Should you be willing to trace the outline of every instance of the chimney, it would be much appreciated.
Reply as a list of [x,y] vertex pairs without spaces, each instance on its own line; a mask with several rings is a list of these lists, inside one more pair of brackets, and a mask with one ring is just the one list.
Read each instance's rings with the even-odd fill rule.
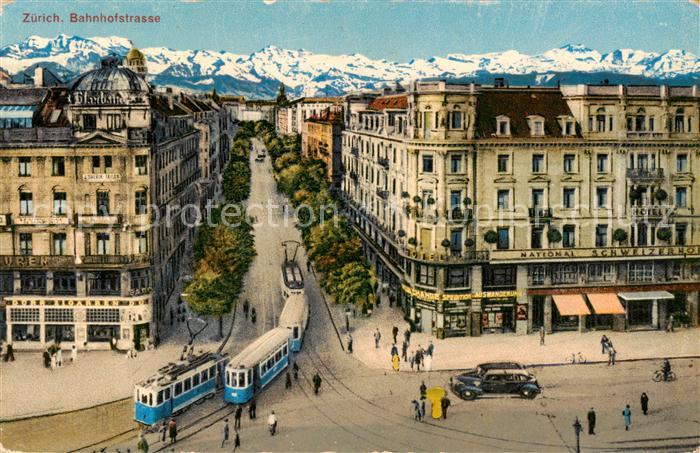
[[34,75],[34,83],[35,87],[43,87],[44,85],[43,74],[44,76],[43,69],[43,68],[39,66],[35,68]]

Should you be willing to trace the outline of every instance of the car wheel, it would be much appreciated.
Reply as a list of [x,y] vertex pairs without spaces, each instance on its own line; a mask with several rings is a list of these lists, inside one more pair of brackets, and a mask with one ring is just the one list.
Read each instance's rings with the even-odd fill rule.
[[475,392],[469,390],[465,390],[461,392],[461,397],[466,400],[472,400],[476,399],[477,396]]
[[522,389],[520,392],[521,397],[528,399],[533,399],[537,396],[537,392],[534,391],[530,389]]

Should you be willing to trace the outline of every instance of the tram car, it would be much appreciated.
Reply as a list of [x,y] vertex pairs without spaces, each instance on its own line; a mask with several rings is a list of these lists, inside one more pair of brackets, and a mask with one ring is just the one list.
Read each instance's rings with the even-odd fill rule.
[[278,327],[267,332],[258,338],[230,361],[225,370],[226,381],[224,395],[224,400],[229,403],[242,404],[248,402],[256,394],[263,389],[278,375],[286,369],[289,363],[290,345],[290,328]]
[[134,395],[135,405],[135,421],[150,426],[169,416],[182,412],[198,401],[213,395],[222,384],[226,365],[229,359],[228,354],[218,354],[211,352],[207,352],[176,363],[171,363],[159,370],[157,374],[135,385]]
[[292,352],[300,352],[305,332],[308,326],[309,316],[309,305],[304,295],[296,294],[292,294],[286,301],[279,318],[279,326],[291,329],[290,340],[290,345]]
[[300,295],[304,295],[304,282],[303,275],[296,261],[288,261],[286,259],[282,267],[282,294],[284,299],[288,299],[292,294]]

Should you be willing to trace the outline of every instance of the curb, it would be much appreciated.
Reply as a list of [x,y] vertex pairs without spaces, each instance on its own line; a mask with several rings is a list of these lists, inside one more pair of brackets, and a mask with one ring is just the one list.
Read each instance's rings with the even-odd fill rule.
[[[330,319],[339,341],[342,351],[345,352],[345,346],[343,343],[339,330],[337,326],[329,305],[325,297],[324,290],[319,286],[319,292],[326,308],[328,312]],[[312,265],[311,272],[318,284],[318,281],[315,270]]]

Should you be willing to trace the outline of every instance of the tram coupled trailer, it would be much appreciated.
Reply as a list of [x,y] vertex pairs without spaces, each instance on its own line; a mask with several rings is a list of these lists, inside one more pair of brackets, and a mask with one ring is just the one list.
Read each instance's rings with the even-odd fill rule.
[[279,326],[291,329],[290,340],[290,344],[292,352],[300,352],[305,332],[308,326],[309,316],[309,305],[304,295],[296,294],[291,294],[285,303],[279,319]]
[[302,272],[296,261],[290,260],[286,260],[282,266],[282,295],[285,300],[293,294],[304,294],[304,281]]
[[165,418],[186,410],[192,404],[215,393],[218,387],[223,384],[223,374],[229,359],[228,354],[219,354],[208,352],[179,362],[169,364],[159,370],[157,374],[135,385],[134,393],[135,405],[135,421],[150,426]]
[[256,394],[267,386],[278,375],[286,369],[289,363],[290,345],[290,329],[278,327],[267,332],[258,338],[230,361],[225,370],[226,382],[224,394],[224,400],[230,403],[243,404],[251,400]]

